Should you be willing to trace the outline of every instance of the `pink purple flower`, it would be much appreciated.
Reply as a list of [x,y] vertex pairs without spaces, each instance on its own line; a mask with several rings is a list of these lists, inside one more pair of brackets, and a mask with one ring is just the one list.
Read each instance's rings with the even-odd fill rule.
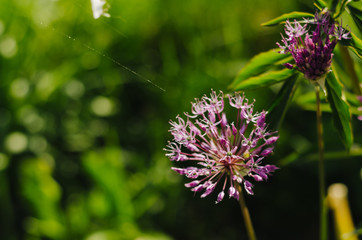
[[[362,95],[358,96],[357,97],[357,98],[362,105]],[[362,106],[361,106],[357,108],[358,110],[358,111],[362,112]],[[358,120],[362,121],[362,115],[359,115],[358,118]]]
[[247,193],[253,194],[253,185],[251,181],[266,181],[269,175],[278,168],[273,165],[263,165],[263,159],[273,152],[274,144],[278,139],[275,132],[268,131],[265,120],[267,112],[254,112],[254,102],[250,102],[244,96],[237,93],[228,96],[229,107],[236,112],[233,122],[229,122],[224,109],[225,105],[223,92],[212,91],[210,97],[205,95],[200,99],[196,99],[192,102],[191,114],[185,113],[185,120],[178,115],[175,121],[170,121],[171,126],[170,131],[173,138],[164,149],[168,158],[172,161],[180,162],[180,165],[188,165],[184,167],[171,167],[174,171],[191,179],[185,186],[196,192],[202,192],[201,198],[208,196],[219,186],[220,191],[217,196],[216,203],[221,202],[226,194],[234,198],[239,199],[238,185],[243,186]]
[[[290,52],[294,59],[296,68],[301,72],[304,73],[305,78],[315,81],[323,80],[321,84],[324,88],[324,79],[326,75],[330,70],[333,53],[334,48],[338,40],[351,38],[346,30],[331,19],[328,12],[319,14],[316,12],[314,20],[306,20],[307,24],[302,25],[294,19],[294,25],[287,20],[285,26],[285,30],[286,38],[282,35],[281,43],[276,43],[280,49],[279,53],[285,54]],[[295,67],[292,64],[288,63],[284,65],[290,69]]]

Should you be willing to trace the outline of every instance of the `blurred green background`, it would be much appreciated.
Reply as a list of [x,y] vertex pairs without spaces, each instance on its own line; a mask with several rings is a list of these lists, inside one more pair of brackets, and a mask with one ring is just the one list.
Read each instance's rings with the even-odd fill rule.
[[[264,28],[260,24],[283,13],[296,10],[314,12],[312,1],[259,0],[228,0],[220,1],[198,0],[171,1],[163,0],[109,0],[111,18],[93,18],[89,0],[4,0],[0,8],[0,239],[76,239],[99,240],[128,239],[248,239],[237,201],[225,199],[222,203],[215,205],[215,194],[203,200],[183,186],[186,180],[170,170],[172,163],[165,157],[162,149],[170,138],[168,121],[177,115],[190,110],[190,101],[209,93],[210,89],[227,91],[227,87],[245,63],[256,54],[274,47],[282,27]],[[318,239],[318,198],[315,113],[303,110],[293,103],[280,130],[281,136],[274,155],[266,161],[281,167],[268,182],[256,184],[253,195],[246,198],[259,239]],[[324,113],[326,150],[341,151],[341,155],[327,155],[327,183],[342,182],[349,187],[349,199],[355,224],[362,226],[361,155],[347,157],[333,127],[330,116]],[[247,92],[248,98],[256,98],[256,109],[267,108],[275,95],[277,87]],[[361,124],[354,118],[355,145],[361,146]],[[152,84],[124,68],[126,67],[150,80]]]

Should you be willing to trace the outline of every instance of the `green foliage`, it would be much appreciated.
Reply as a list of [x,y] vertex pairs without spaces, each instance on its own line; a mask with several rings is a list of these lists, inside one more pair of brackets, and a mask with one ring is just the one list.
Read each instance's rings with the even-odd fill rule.
[[282,122],[286,112],[290,104],[296,89],[296,85],[299,73],[295,73],[285,81],[282,87],[279,91],[276,97],[273,101],[271,105],[268,110],[269,114],[268,115],[268,121],[271,127],[278,130]]
[[[289,57],[288,56],[288,55],[279,54],[276,49],[273,49],[266,52],[261,53],[252,58],[248,64],[244,67],[242,68],[233,82],[230,86],[230,88],[234,90],[241,89],[240,85],[244,86],[243,82],[252,77],[257,77],[257,75],[266,71],[272,67],[273,65],[280,64],[279,61],[283,60]],[[249,85],[247,82],[246,86],[248,86],[253,83],[248,80],[250,83]],[[283,71],[281,75],[285,75]],[[268,80],[273,81],[273,78]]]
[[238,84],[232,89],[236,90],[242,90],[259,88],[264,87],[281,82],[294,75],[295,74],[295,70],[291,69],[281,69],[283,70],[279,70],[267,72],[256,76],[253,76],[244,80]]
[[[178,164],[168,161],[162,149],[170,138],[168,120],[183,112],[190,111],[190,101],[214,89],[231,90],[254,89],[245,93],[250,98],[256,98],[256,108],[268,110],[269,127],[279,129],[280,137],[274,156],[266,160],[281,167],[265,186],[255,187],[255,196],[246,199],[256,221],[256,228],[268,233],[269,239],[310,239],[310,232],[315,231],[315,203],[307,192],[314,192],[315,131],[313,109],[315,100],[298,101],[310,93],[309,85],[295,71],[284,69],[283,64],[291,61],[291,56],[278,54],[274,47],[280,36],[278,28],[263,28],[259,25],[267,19],[292,9],[301,9],[295,17],[311,17],[314,10],[304,2],[279,0],[274,1],[258,0],[241,2],[237,0],[216,1],[200,0],[171,1],[127,0],[109,1],[111,18],[93,19],[90,1],[71,0],[49,1],[12,0],[3,2],[0,12],[0,239],[126,239],[234,239],[245,238],[239,212],[235,211],[235,202],[228,201],[217,207],[213,201],[197,198],[183,187],[184,181],[169,168]],[[345,180],[350,187],[357,220],[360,214],[360,196],[354,194],[360,187],[353,178],[359,171],[361,132],[359,125],[354,125],[355,141],[349,155],[341,152],[344,146],[334,139],[337,133],[329,124],[331,108],[329,103],[323,103],[329,112],[325,114],[327,150],[333,150],[329,156],[333,159],[329,174]],[[361,56],[360,36],[352,25],[353,39],[346,43],[348,48]],[[346,93],[351,112],[357,116],[359,104],[353,93]],[[330,88],[335,96],[336,109],[340,108],[340,88]],[[351,17],[359,17],[354,3],[349,3],[342,10],[351,10]],[[341,83],[349,82],[345,68],[341,65]],[[282,160],[289,157],[296,160],[282,167]],[[347,63],[336,53],[336,61]],[[297,235],[302,224],[306,231]],[[356,73],[359,78],[361,71],[357,64]],[[348,90],[354,86],[350,84],[343,90]],[[274,201],[264,201],[272,196]]]
[[115,148],[116,149],[107,149],[96,152],[89,152],[83,157],[82,161],[84,168],[94,180],[96,184],[94,184],[104,190],[107,198],[106,201],[114,206],[114,211],[120,222],[134,222],[133,206],[131,202],[131,197],[125,183],[124,168],[124,159],[122,159],[122,154],[119,149]]
[[358,57],[362,59],[362,40],[358,38],[355,34],[351,33],[351,39],[346,40],[342,41],[342,44],[349,47]]
[[351,148],[353,141],[353,135],[351,123],[351,114],[349,110],[349,106],[343,96],[342,97],[343,91],[343,87],[335,75],[336,73],[327,75],[327,92],[328,100],[330,104],[335,125],[347,150]]
[[283,23],[287,20],[292,19],[298,19],[309,18],[313,18],[314,16],[315,15],[310,13],[304,12],[300,12],[294,11],[294,12],[283,14],[282,15],[267,22],[260,24],[263,26],[271,26]]
[[348,7],[349,12],[358,28],[361,33],[362,31],[362,11],[356,7],[355,8],[353,4],[350,4]]
[[20,166],[21,190],[25,204],[29,204],[35,213],[33,218],[27,219],[27,230],[30,234],[41,237],[44,236],[53,239],[63,239],[65,235],[65,228],[60,208],[61,189],[58,183],[52,177],[52,165],[44,159],[26,159]]
[[345,0],[341,0],[343,1],[338,1],[335,11],[331,11],[334,12],[333,17],[335,19],[339,17],[340,17],[340,16],[344,11],[346,7],[350,2],[351,4],[351,1]]
[[[286,69],[280,70],[273,70],[277,62],[282,65],[284,60],[291,60],[287,58],[277,58],[273,49],[255,56],[239,73],[229,88],[236,90],[240,90],[261,88],[283,81],[288,78],[294,79],[294,81],[289,79],[283,86],[272,104],[269,111],[273,113],[270,118],[274,127],[279,126],[279,120],[282,119],[294,93],[295,87],[296,76],[294,71]],[[332,111],[335,126],[339,133],[348,151],[353,144],[353,134],[352,132],[350,110],[346,100],[341,97],[345,95],[342,85],[337,80],[337,69],[335,68],[328,76],[328,102],[330,106],[322,104],[322,111]],[[342,54],[337,54],[334,58],[337,63],[342,66],[338,68],[339,73],[346,63],[346,72],[344,81],[349,83],[350,86],[354,88],[356,93],[360,93],[359,81],[356,72],[353,61],[347,52]],[[328,8],[335,13],[334,17],[340,16],[346,7],[351,8],[351,14],[357,25],[359,24],[361,14],[359,10],[350,5],[348,1],[341,1],[331,0]],[[301,18],[312,17],[313,14],[298,12],[293,12],[284,14],[261,25],[270,26],[281,23],[287,19],[297,19]],[[351,31],[351,39],[345,39],[341,41],[342,44],[349,47],[357,56],[361,58],[361,51],[362,41]],[[321,0],[315,1],[315,5],[322,11],[328,4]],[[315,110],[312,103],[304,103],[301,104],[304,109]],[[359,112],[352,108],[353,114]]]
[[315,6],[320,10],[321,10],[327,7],[327,3],[323,0],[315,0],[314,3]]
[[337,5],[342,1],[338,0],[330,0],[332,1],[328,1],[330,2],[328,8],[332,13],[335,13],[336,11]]

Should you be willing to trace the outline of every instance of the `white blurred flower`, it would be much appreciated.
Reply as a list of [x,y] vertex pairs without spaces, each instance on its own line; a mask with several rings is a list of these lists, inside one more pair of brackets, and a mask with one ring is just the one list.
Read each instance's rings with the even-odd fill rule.
[[109,17],[110,17],[110,14],[106,11],[108,11],[108,6],[105,0],[91,0],[91,2],[93,14],[94,19],[97,19],[102,16]]

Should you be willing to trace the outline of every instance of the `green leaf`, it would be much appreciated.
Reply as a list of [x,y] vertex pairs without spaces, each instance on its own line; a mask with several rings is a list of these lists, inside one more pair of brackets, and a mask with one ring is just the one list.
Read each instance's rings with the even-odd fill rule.
[[19,174],[19,179],[21,180],[20,189],[22,197],[32,209],[29,213],[35,219],[37,219],[39,229],[35,231],[38,236],[42,236],[47,239],[64,239],[66,233],[66,229],[63,222],[63,217],[61,210],[61,200],[62,196],[61,187],[52,175],[53,168],[51,164],[45,160],[40,158],[32,158],[30,159],[25,159],[20,163]]
[[122,159],[123,156],[120,150],[116,148],[106,148],[102,150],[87,152],[82,158],[82,163],[85,170],[93,180],[98,187],[102,188],[106,192],[107,196],[114,207],[114,210],[120,222],[133,222],[134,218],[134,209],[130,197],[130,193],[125,181],[126,177]]
[[335,13],[339,0],[331,0],[330,3],[329,10],[333,13]]
[[316,0],[314,3],[315,6],[320,10],[321,10],[327,7],[327,3],[325,1],[321,0]]
[[289,69],[285,68],[285,69],[275,71],[271,71],[260,75],[251,77],[241,82],[234,87],[233,90],[239,90],[254,89],[268,86],[285,80],[290,77],[295,73],[295,69]]
[[296,86],[296,82],[298,78],[299,73],[295,73],[285,81],[282,87],[274,100],[268,110],[268,112],[269,112],[267,116],[269,124],[272,129],[278,129],[280,126],[283,120],[284,116],[291,101],[295,92]]
[[[303,109],[309,111],[316,111],[316,101],[315,94],[312,90],[312,92],[308,92],[303,94],[303,95],[298,96],[296,100],[295,99],[296,104],[300,106]],[[352,115],[356,115],[357,116],[362,115],[362,111],[359,111],[358,108],[360,105],[360,103],[355,94],[345,91],[344,93],[346,97],[346,99],[349,105],[349,109]],[[321,103],[321,108],[322,112],[332,112],[330,105],[326,103]],[[324,101],[324,95],[322,95],[320,100]]]
[[350,149],[353,142],[353,136],[351,122],[351,114],[349,109],[349,105],[347,103],[344,99],[343,92],[343,87],[342,85],[335,75],[336,74],[332,67],[332,73],[328,74],[327,79],[326,85],[328,96],[327,94],[328,101],[332,110],[332,115],[334,120],[334,124],[347,150]]
[[351,2],[348,0],[342,0],[341,2],[336,9],[336,10],[333,16],[334,19],[338,18],[344,11],[346,6]]
[[362,11],[357,8],[354,7],[350,5],[348,7],[350,14],[352,17],[357,26],[360,31],[361,33],[362,31]]
[[351,39],[343,39],[340,41],[343,45],[348,46],[350,50],[351,50],[360,58],[362,58],[362,40],[357,37],[356,35],[351,32]]
[[[295,151],[280,160],[279,159],[278,166],[284,166],[295,163],[303,163],[303,164],[311,162],[315,162],[319,161],[319,154],[314,153],[310,153],[306,151],[300,152]],[[340,151],[335,151],[325,152],[324,154],[324,158],[326,161],[339,160],[345,160],[350,158],[354,158],[359,159],[362,155],[362,148],[353,148],[350,152]]]
[[285,22],[285,20],[292,19],[297,19],[310,17],[314,17],[314,14],[309,13],[305,12],[299,12],[295,11],[293,12],[284,14],[267,22],[260,24],[263,26],[271,26],[279,24]]
[[266,52],[263,52],[253,57],[244,68],[242,68],[233,82],[230,86],[230,88],[234,88],[236,85],[240,84],[240,82],[251,77],[259,74],[267,70],[273,65],[280,61],[289,57],[291,55],[287,54],[279,54],[276,49],[272,49]]

